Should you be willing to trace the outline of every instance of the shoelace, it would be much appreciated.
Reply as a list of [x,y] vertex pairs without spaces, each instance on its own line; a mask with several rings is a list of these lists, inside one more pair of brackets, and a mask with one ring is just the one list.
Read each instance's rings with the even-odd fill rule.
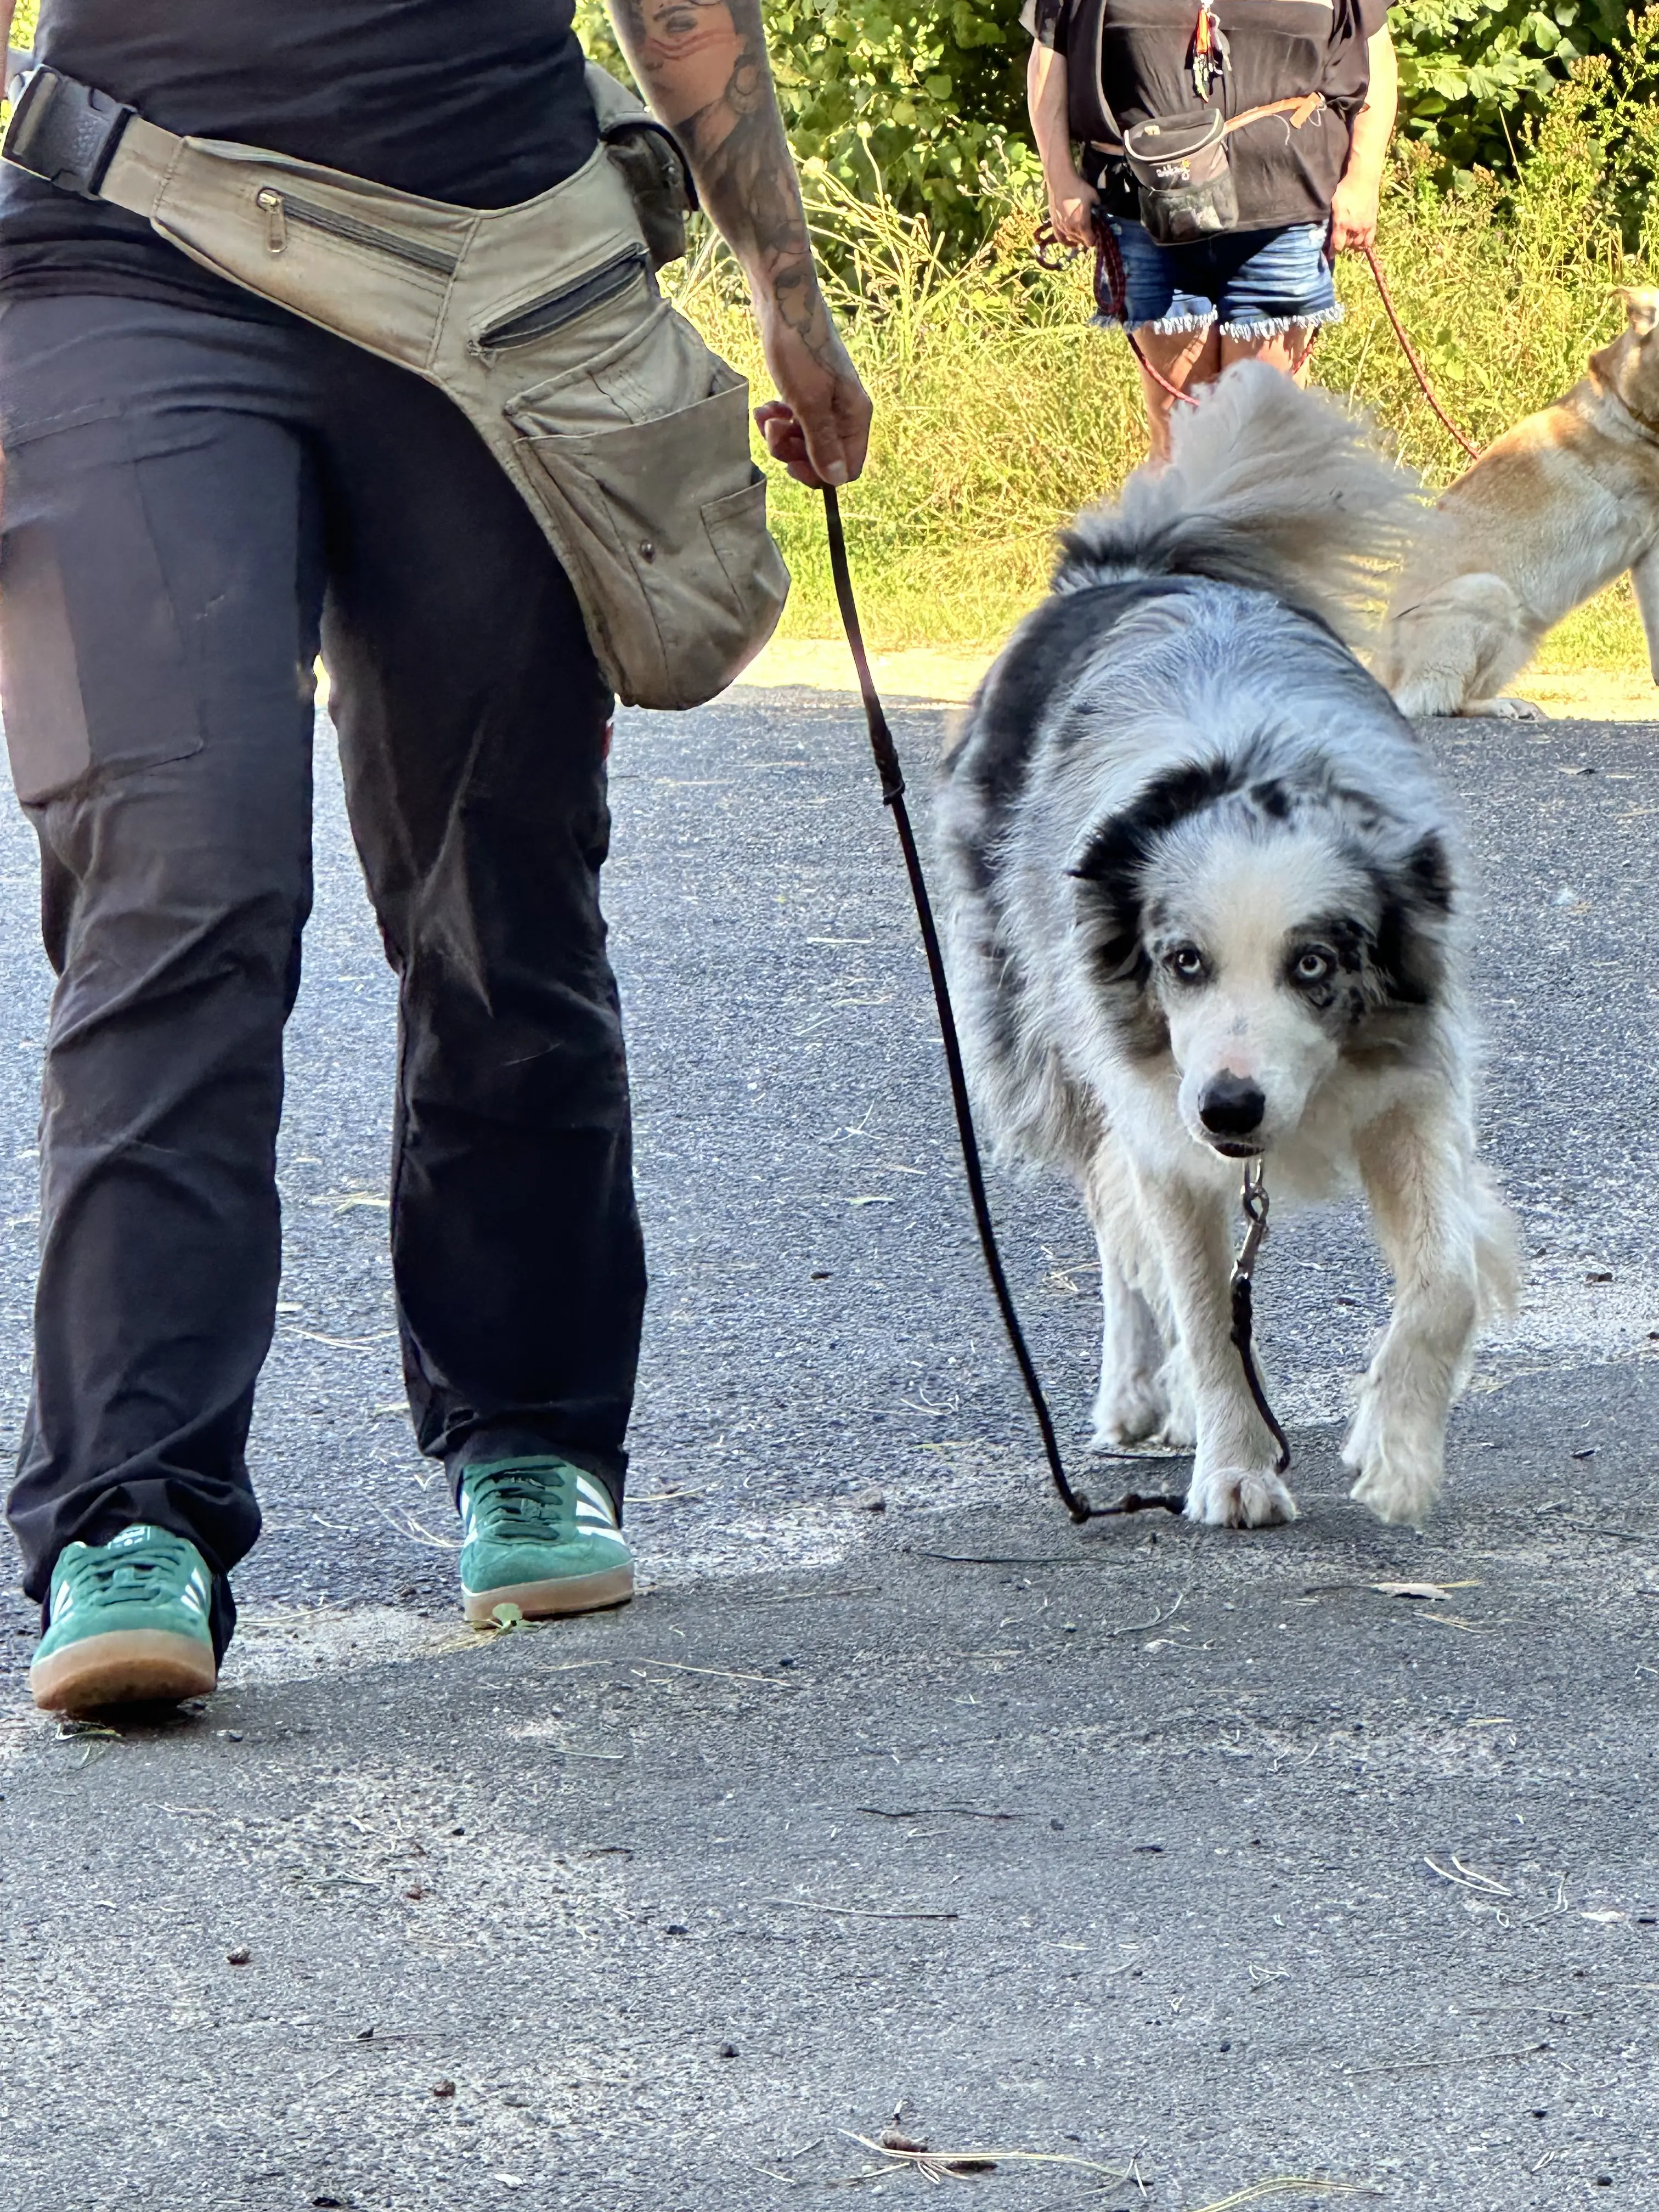
[[566,1471],[556,1464],[538,1459],[497,1463],[468,1471],[465,1490],[477,1533],[496,1540],[542,1533],[548,1515],[564,1508]]
[[160,1531],[140,1549],[112,1554],[92,1550],[64,1560],[59,1587],[76,1603],[92,1594],[99,1599],[129,1604],[166,1604],[191,1571],[190,1547],[178,1537]]

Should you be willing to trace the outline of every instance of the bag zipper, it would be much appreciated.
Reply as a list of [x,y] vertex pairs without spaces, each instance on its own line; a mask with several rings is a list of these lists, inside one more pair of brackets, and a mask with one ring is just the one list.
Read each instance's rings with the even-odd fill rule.
[[276,255],[287,250],[289,222],[310,228],[353,244],[371,248],[433,273],[451,276],[459,264],[459,253],[415,240],[295,196],[266,186],[256,192],[256,204],[266,214],[269,250]]
[[480,335],[474,342],[474,350],[480,353],[502,352],[535,342],[617,296],[645,269],[649,257],[642,244],[625,249],[574,283],[532,303],[502,324]]

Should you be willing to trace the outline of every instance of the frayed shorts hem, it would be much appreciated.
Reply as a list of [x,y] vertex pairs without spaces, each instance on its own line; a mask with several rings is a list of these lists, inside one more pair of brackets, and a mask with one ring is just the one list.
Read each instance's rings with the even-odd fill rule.
[[1346,311],[1340,302],[1330,307],[1278,317],[1254,316],[1221,320],[1215,313],[1207,315],[1183,314],[1129,325],[1125,319],[1097,313],[1091,319],[1094,327],[1126,330],[1130,335],[1178,336],[1200,334],[1218,326],[1220,336],[1235,340],[1264,339],[1300,329],[1311,331],[1342,320]]
[[1218,325],[1222,337],[1235,339],[1266,338],[1300,329],[1310,331],[1343,320],[1345,309],[1339,301],[1328,307],[1300,312],[1296,314],[1273,317],[1249,316],[1239,319],[1224,320]]
[[1312,329],[1340,315],[1331,270],[1324,257],[1328,225],[1303,224],[1257,231],[1234,231],[1171,246],[1158,246],[1141,224],[1126,216],[1109,218],[1121,264],[1121,292],[1097,301],[1132,329],[1177,337],[1199,334],[1216,326],[1231,340],[1267,339],[1296,328]]

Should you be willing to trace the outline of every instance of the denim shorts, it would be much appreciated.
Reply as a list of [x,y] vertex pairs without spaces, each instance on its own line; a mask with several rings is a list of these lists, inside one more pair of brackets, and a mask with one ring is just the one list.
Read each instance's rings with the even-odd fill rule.
[[1331,268],[1323,256],[1328,227],[1317,223],[1267,230],[1224,232],[1212,239],[1171,246],[1158,246],[1137,221],[1113,216],[1109,224],[1118,244],[1125,278],[1127,328],[1170,334],[1201,331],[1218,323],[1224,337],[1266,337],[1294,326],[1311,327],[1340,319],[1343,311],[1336,299]]

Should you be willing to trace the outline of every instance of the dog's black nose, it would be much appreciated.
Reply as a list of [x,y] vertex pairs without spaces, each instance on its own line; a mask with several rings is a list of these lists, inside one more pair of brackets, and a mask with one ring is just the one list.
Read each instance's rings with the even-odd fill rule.
[[1199,1115],[1205,1129],[1214,1136],[1237,1139],[1248,1137],[1260,1127],[1267,1104],[1263,1092],[1250,1079],[1224,1071],[1206,1086],[1199,1100]]

